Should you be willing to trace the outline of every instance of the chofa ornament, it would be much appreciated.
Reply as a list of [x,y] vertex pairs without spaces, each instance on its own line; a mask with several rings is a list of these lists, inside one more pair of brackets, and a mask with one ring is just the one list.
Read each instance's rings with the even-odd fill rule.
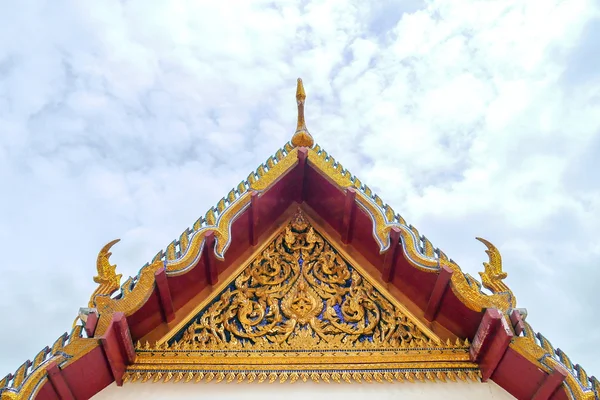
[[114,292],[120,288],[120,282],[122,275],[120,274],[116,274],[116,265],[111,265],[109,259],[112,254],[110,250],[114,244],[118,243],[121,239],[115,239],[104,246],[99,253],[97,259],[97,275],[93,279],[95,283],[100,284],[93,293],[90,299],[88,306],[93,308],[95,305],[95,300],[97,296],[109,296]]

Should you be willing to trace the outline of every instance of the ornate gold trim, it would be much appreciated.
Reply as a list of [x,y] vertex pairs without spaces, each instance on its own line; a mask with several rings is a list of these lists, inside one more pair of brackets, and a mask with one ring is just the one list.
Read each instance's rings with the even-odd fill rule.
[[152,263],[161,260],[166,261],[167,270],[169,275],[176,275],[186,270],[194,263],[202,249],[204,236],[209,231],[214,231],[217,242],[215,250],[216,256],[222,259],[231,239],[230,234],[231,225],[237,217],[249,204],[250,199],[248,190],[252,190],[260,193],[269,188],[297,164],[297,149],[288,144],[271,156],[235,188],[231,190],[227,196],[223,198],[202,217],[195,222],[191,229],[187,229],[181,234],[179,239],[172,242],[165,251],[161,251],[153,258]]
[[521,336],[517,336],[510,342],[510,348],[516,351],[532,363],[542,370],[550,374],[557,368],[561,368],[567,372],[567,376],[562,385],[571,399],[576,400],[595,400],[600,398],[600,383],[595,377],[589,377],[583,368],[578,365],[574,366],[564,352],[555,349],[547,339],[539,333],[536,334],[532,328],[527,322],[523,321],[525,328]]
[[[222,211],[212,226],[208,226],[200,229],[191,234],[186,251],[178,258],[174,260],[167,260],[165,264],[168,275],[173,276],[179,275],[184,273],[195,265],[202,253],[206,234],[211,231],[215,234],[215,255],[222,260],[227,249],[231,241],[231,227],[236,218],[250,205],[250,193],[246,192],[238,198],[233,201],[229,206]],[[209,213],[213,212],[210,209]]]
[[[481,291],[481,284],[469,274],[464,274],[458,265],[439,250],[436,250],[438,257],[426,256],[419,246],[419,235],[416,228],[397,222],[390,222],[386,216],[384,209],[376,204],[362,192],[358,192],[356,198],[357,203],[371,218],[373,225],[373,236],[378,243],[382,252],[388,250],[390,243],[390,232],[393,226],[400,230],[401,242],[404,254],[411,265],[423,271],[430,273],[438,273],[443,266],[450,268],[453,272],[451,279],[451,287],[454,294],[470,309],[479,312],[487,308],[496,308],[505,313],[516,306],[516,299],[513,293],[502,281],[507,275],[502,269],[500,253],[492,244],[483,239],[478,239],[488,246],[487,252],[490,258],[490,263],[484,263],[485,272],[481,274],[487,288],[493,292],[490,296]],[[433,249],[428,241],[424,240],[422,249]]]
[[98,341],[93,339],[88,339],[83,337],[82,326],[76,325],[70,334],[66,333],[57,339],[52,347],[47,347],[43,349],[34,357],[33,362],[29,360],[19,367],[15,373],[6,377],[0,381],[0,400],[30,400],[34,399],[39,389],[46,380],[46,368],[51,362],[55,362],[62,368],[76,361],[90,351],[99,346]]
[[385,285],[381,283],[362,267],[360,262],[358,261],[350,254],[341,247],[335,245],[336,240],[332,237],[312,218],[308,214],[304,216],[319,232],[328,242],[332,244],[336,251],[340,254],[342,258],[356,269],[363,276],[365,280],[377,290],[382,293],[386,293],[387,298],[395,307],[414,321],[418,328],[425,332],[435,343],[440,344],[442,343],[441,339],[425,324],[418,318],[401,302],[394,296],[389,291]]
[[[264,191],[280,179],[286,172],[294,167],[298,162],[298,148],[288,149],[286,157],[284,157],[282,152],[280,149],[275,155],[275,157],[270,157],[264,166],[260,166],[257,170],[257,172],[259,179],[251,183],[250,186],[253,190],[260,192]],[[287,148],[288,144],[283,148]]]
[[471,362],[469,356],[469,340],[462,341],[457,339],[454,343],[448,342],[441,344],[420,340],[402,344],[394,348],[357,348],[350,345],[346,348],[336,349],[324,346],[309,348],[312,343],[307,342],[306,348],[288,349],[273,346],[255,349],[252,345],[245,348],[217,350],[207,349],[200,345],[183,342],[170,346],[166,344],[153,346],[146,342],[143,346],[139,342],[136,347],[137,358],[131,370],[160,370],[181,368],[191,370],[321,370],[358,369],[400,369],[404,368],[421,369],[451,368],[456,362],[461,367],[478,368],[477,364]]
[[202,381],[207,383],[213,381],[217,383],[223,382],[272,383],[279,381],[279,383],[294,383],[298,381],[306,382],[310,380],[317,383],[321,382],[328,383],[365,383],[422,382],[470,381],[478,382],[481,378],[481,372],[467,365],[451,370],[436,369],[418,370],[392,370],[388,371],[356,370],[327,371],[317,370],[313,371],[291,370],[278,371],[262,370],[253,370],[235,371],[225,370],[197,371],[152,371],[128,369],[124,377],[124,382],[146,382],[150,380],[154,382],[191,382],[198,383]]
[[98,275],[93,278],[94,282],[100,284],[93,293],[88,304],[91,309],[95,306],[95,299],[99,296],[109,296],[114,292],[119,289],[122,275],[120,274],[116,275],[116,265],[111,265],[109,259],[112,254],[110,251],[113,245],[120,241],[120,239],[116,239],[105,245],[100,251],[97,258],[97,269]]
[[[208,223],[207,227],[195,229],[191,234],[186,236],[186,245],[179,258],[167,257],[166,264],[167,274],[171,276],[180,275],[190,269],[197,261],[202,253],[205,236],[210,231],[214,232],[216,241],[215,246],[215,255],[222,260],[231,240],[231,227],[233,223],[242,212],[246,210],[250,203],[250,192],[244,192],[235,198],[233,190],[228,197],[228,205],[225,204],[225,198],[220,201],[217,206],[217,218],[213,209],[208,211],[205,218]],[[254,191],[262,192],[272,185],[297,163],[297,149],[291,149],[284,158],[282,151],[277,152],[275,157],[270,157],[267,161],[266,166],[260,166],[257,170],[258,179],[255,179],[253,173],[249,176],[247,185]]]

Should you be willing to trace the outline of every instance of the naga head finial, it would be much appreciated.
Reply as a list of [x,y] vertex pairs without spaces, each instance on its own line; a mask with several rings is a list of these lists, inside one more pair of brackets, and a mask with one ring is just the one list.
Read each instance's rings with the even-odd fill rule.
[[482,279],[482,284],[494,294],[503,293],[509,295],[511,308],[516,306],[516,300],[512,292],[503,281],[507,277],[507,273],[503,271],[502,260],[499,250],[490,242],[482,238],[477,237],[476,239],[484,244],[487,248],[486,252],[489,258],[489,262],[484,262],[484,272],[478,272]]
[[95,283],[100,284],[98,286],[92,295],[88,304],[89,308],[96,308],[96,297],[101,296],[110,296],[112,293],[120,288],[120,282],[122,275],[120,274],[116,274],[116,265],[111,265],[109,261],[111,254],[110,250],[113,245],[120,241],[120,239],[116,239],[106,244],[100,251],[97,258],[97,275],[93,279]]
[[299,77],[297,81],[296,101],[297,99],[298,113],[297,128],[295,133],[292,138],[291,142],[294,147],[312,147],[314,144],[314,140],[308,131],[306,127],[304,112],[304,104],[306,96],[303,85],[302,81]]
[[120,241],[120,239],[117,239],[110,242],[103,247],[99,253],[97,259],[97,269],[98,275],[93,278],[94,282],[103,285],[113,286],[117,288],[119,287],[120,283],[121,274],[116,275],[116,265],[111,265],[109,261],[111,254],[110,250],[113,245]]

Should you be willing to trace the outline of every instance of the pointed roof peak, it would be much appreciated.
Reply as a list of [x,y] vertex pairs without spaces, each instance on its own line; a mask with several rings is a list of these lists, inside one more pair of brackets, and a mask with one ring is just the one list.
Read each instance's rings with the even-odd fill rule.
[[301,78],[298,78],[297,81],[297,88],[296,95],[297,101],[304,101],[306,97],[306,94],[304,88],[303,83]]
[[291,142],[294,147],[312,147],[314,144],[314,140],[306,128],[306,124],[304,114],[304,105],[306,96],[302,80],[301,78],[298,78],[297,82],[296,101],[297,99],[298,113],[297,128],[295,133],[292,138]]

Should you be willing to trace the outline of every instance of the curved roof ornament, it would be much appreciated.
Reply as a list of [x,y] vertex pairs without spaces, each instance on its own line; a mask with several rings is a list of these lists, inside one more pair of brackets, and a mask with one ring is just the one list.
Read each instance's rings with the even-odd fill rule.
[[314,139],[308,131],[306,127],[305,119],[304,114],[304,105],[306,96],[303,85],[302,79],[298,78],[297,82],[297,86],[296,97],[298,109],[298,115],[297,128],[295,133],[292,138],[291,143],[294,147],[313,147],[314,143]]
[[509,297],[509,302],[510,308],[516,307],[516,299],[513,293],[503,281],[507,277],[507,273],[503,271],[502,260],[499,250],[491,243],[483,238],[477,237],[476,239],[485,245],[488,249],[486,252],[489,258],[489,262],[484,262],[484,272],[478,272],[481,277],[483,286],[495,294],[507,294]]
[[114,292],[120,288],[120,282],[122,275],[120,274],[116,274],[116,265],[111,265],[109,259],[112,254],[110,251],[113,245],[121,240],[117,239],[110,242],[103,247],[99,253],[97,259],[97,269],[98,275],[93,278],[94,282],[99,285],[91,297],[88,306],[92,309],[95,305],[96,296],[109,296]]

